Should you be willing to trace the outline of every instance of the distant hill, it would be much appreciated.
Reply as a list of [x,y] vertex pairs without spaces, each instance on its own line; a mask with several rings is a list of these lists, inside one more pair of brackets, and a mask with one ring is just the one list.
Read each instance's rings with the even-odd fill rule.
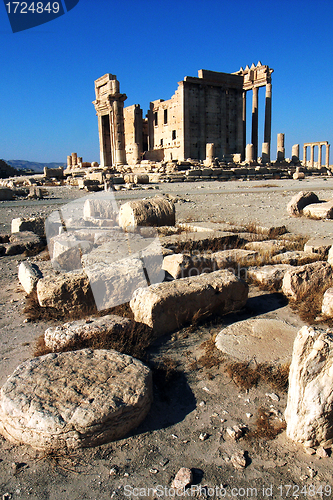
[[6,178],[16,176],[22,174],[15,168],[14,168],[8,164],[8,163],[1,159],[0,162],[0,178]]
[[[60,166],[66,167],[68,163],[59,162],[41,163],[37,162],[33,162],[22,160],[6,160],[7,163],[11,166],[18,170],[22,171],[32,171],[38,173],[42,173],[44,169],[44,167],[52,168],[56,168]],[[16,174],[11,174],[14,175]]]

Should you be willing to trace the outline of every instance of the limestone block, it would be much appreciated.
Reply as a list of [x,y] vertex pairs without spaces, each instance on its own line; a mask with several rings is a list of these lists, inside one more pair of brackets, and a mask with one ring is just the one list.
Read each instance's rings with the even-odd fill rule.
[[215,312],[224,314],[241,309],[246,304],[248,293],[248,286],[228,270],[221,270],[207,274],[165,282],[136,290],[130,303],[134,316],[135,321],[145,323],[153,329],[157,337],[170,332],[191,321],[196,314],[207,314]]
[[330,331],[325,332],[305,325],[298,333],[294,343],[292,361],[290,368],[288,397],[285,418],[287,425],[286,433],[289,438],[296,442],[301,443],[307,448],[330,447],[333,440],[333,394],[332,390],[333,380],[333,337]]
[[322,314],[327,317],[333,317],[333,288],[330,288],[325,291],[323,298],[322,307]]
[[293,266],[298,266],[306,264],[320,260],[320,255],[303,251],[289,251],[274,256],[270,259],[272,264],[289,264]]
[[163,262],[162,269],[168,272],[172,277],[176,279],[181,278],[192,276],[196,276],[204,272],[210,272],[217,269],[214,267],[214,263],[212,259],[208,257],[206,259],[204,256],[196,258],[185,254],[176,254],[168,255],[164,257]]
[[215,344],[218,349],[242,362],[249,362],[254,359],[259,363],[278,363],[282,364],[290,361],[294,342],[297,333],[297,329],[284,321],[275,319],[258,318],[260,319],[254,319],[239,321],[228,326],[222,329],[220,333],[216,336]]
[[302,266],[298,266],[286,272],[286,273],[283,279],[282,288],[283,293],[289,298],[293,300],[299,300],[309,296],[315,291],[319,289],[325,284],[328,288],[333,285],[333,269],[327,262],[315,262],[314,263],[306,264]]
[[55,354],[53,353],[26,361],[17,368],[1,389],[0,402],[0,433],[7,439],[16,444],[26,444],[38,449],[62,452],[82,447],[94,446],[124,437],[128,432],[139,425],[145,418],[150,408],[152,400],[152,382],[151,371],[141,362],[131,357],[112,350],[95,350],[85,349],[76,351]]
[[258,252],[257,251],[242,249],[232,249],[228,250],[223,250],[215,252],[208,254],[203,254],[210,257],[214,264],[214,270],[217,270],[225,268],[233,264],[237,263],[240,265],[246,265],[246,263],[250,262],[258,256]]
[[299,216],[304,208],[308,205],[312,204],[319,203],[319,200],[316,194],[312,192],[301,191],[293,197],[290,201],[287,206],[288,213],[292,216]]
[[12,219],[11,226],[11,233],[15,233],[29,231],[34,233],[40,236],[45,236],[45,219],[42,217],[32,217],[30,218],[16,218]]
[[175,226],[175,207],[173,202],[161,197],[156,197],[148,199],[131,201],[122,205],[119,212],[119,225],[125,230],[133,230],[138,227],[149,226],[164,226],[166,225]]
[[36,287],[38,282],[43,276],[38,266],[27,261],[25,261],[20,263],[18,271],[18,277],[19,281],[27,294],[30,294]]
[[325,237],[321,238],[313,238],[309,240],[305,243],[304,250],[306,252],[310,252],[316,254],[322,255],[323,256],[327,256],[331,247],[332,247],[333,243],[333,238],[328,238]]
[[255,251],[266,254],[273,255],[287,251],[286,250],[286,245],[284,241],[282,240],[267,240],[265,241],[256,241],[250,242],[245,245],[245,249]]
[[333,201],[327,201],[329,202],[318,203],[307,205],[303,210],[303,215],[310,218],[317,219],[332,219],[333,217]]
[[41,250],[45,245],[42,239],[37,235],[30,231],[23,231],[25,232],[13,233],[10,237],[10,243],[5,244],[6,248],[6,255],[14,255],[23,253],[26,251],[28,252]]
[[110,199],[87,199],[84,204],[83,213],[84,219],[89,220],[90,218],[105,219],[110,219],[116,221],[117,212],[116,208]]
[[93,298],[87,276],[81,273],[70,272],[57,275],[46,276],[39,280],[37,284],[37,294],[39,305],[42,307],[49,307],[61,311],[68,312],[72,312],[91,307],[94,305]]
[[282,281],[286,272],[292,268],[292,266],[287,264],[279,264],[275,265],[268,265],[260,267],[252,267],[248,268],[247,273],[248,278],[258,283],[267,289],[280,290],[282,285]]
[[64,323],[62,326],[52,326],[47,329],[44,334],[45,346],[53,351],[62,350],[70,345],[74,348],[75,346],[80,344],[80,342],[94,339],[106,335],[112,337],[112,335],[120,333],[129,333],[133,325],[133,322],[127,318],[114,315],[107,315],[100,318],[93,318]]
[[148,184],[149,182],[149,178],[148,174],[135,174],[133,177],[133,182],[136,184]]
[[296,171],[293,175],[293,179],[296,180],[301,180],[305,179],[305,173],[300,171]]

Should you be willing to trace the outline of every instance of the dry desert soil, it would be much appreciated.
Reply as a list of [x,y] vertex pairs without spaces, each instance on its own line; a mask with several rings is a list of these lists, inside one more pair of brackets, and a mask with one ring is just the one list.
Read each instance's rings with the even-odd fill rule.
[[[331,498],[333,459],[307,455],[301,447],[288,439],[283,428],[283,414],[286,404],[286,392],[261,379],[256,386],[246,390],[227,374],[226,367],[231,360],[214,350],[210,339],[227,325],[246,318],[279,319],[298,329],[304,324],[281,294],[265,292],[251,286],[248,304],[241,312],[186,328],[161,338],[148,350],[151,362],[164,361],[164,366],[177,367],[173,371],[160,373],[154,380],[154,401],[148,416],[140,426],[123,439],[94,448],[79,450],[69,455],[49,455],[26,446],[16,446],[0,437],[0,499],[69,500],[124,498],[163,498],[169,495],[172,479],[181,467],[192,468],[196,490],[186,490],[194,498],[215,498],[217,492],[226,498]],[[307,236],[333,236],[333,220],[320,221],[289,217],[286,210],[287,201],[300,190],[314,191],[321,199],[333,199],[333,178],[312,177],[301,181],[288,180],[175,183],[158,184],[156,191],[116,192],[118,202],[164,193],[179,197],[176,207],[176,222],[204,223],[212,226],[224,222],[241,225],[254,223],[269,227],[285,225],[290,232]],[[36,340],[51,323],[43,320],[27,322],[24,312],[25,294],[17,279],[18,264],[27,257],[20,256],[0,256],[0,386],[21,362],[32,357]],[[75,187],[48,188],[48,196],[43,200],[30,201],[22,200],[0,202],[0,232],[9,234],[11,220],[18,216],[47,215],[73,199],[88,194]],[[226,428],[244,422],[250,431],[236,442],[227,436]],[[237,469],[230,458],[238,452],[245,452],[246,467]]]

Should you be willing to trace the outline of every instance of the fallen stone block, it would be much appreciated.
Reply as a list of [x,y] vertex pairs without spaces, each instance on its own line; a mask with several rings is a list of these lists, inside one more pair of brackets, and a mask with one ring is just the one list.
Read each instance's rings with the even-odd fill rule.
[[16,444],[26,444],[38,449],[61,452],[78,448],[94,446],[122,438],[144,420],[150,408],[152,400],[152,376],[149,368],[136,359],[112,350],[96,350],[85,349],[57,354],[53,353],[26,361],[20,365],[2,387],[0,398],[0,433],[7,439]]
[[57,275],[46,276],[39,280],[37,284],[37,297],[40,306],[52,308],[61,312],[70,313],[90,309],[95,305],[94,300],[87,276],[81,273],[70,272]]
[[224,314],[241,309],[246,304],[248,293],[248,286],[231,272],[226,270],[220,270],[208,274],[161,283],[144,288],[140,288],[136,290],[130,303],[134,316],[135,321],[141,322],[153,328],[157,337],[180,328],[183,325],[191,321],[195,315],[199,315],[215,313]]
[[320,255],[303,251],[289,251],[274,256],[270,259],[272,264],[289,264],[293,266],[298,266],[303,265],[320,260],[321,260]]
[[113,203],[111,199],[103,199],[97,198],[95,199],[87,199],[84,204],[83,213],[84,219],[89,220],[90,218],[101,219],[108,219],[114,221],[116,224],[117,208]]
[[44,167],[44,177],[49,178],[56,178],[60,179],[64,178],[64,168],[60,166],[58,168],[54,168]]
[[327,201],[329,202],[318,203],[307,205],[303,210],[303,215],[310,218],[317,219],[332,219],[333,217],[333,201]]
[[268,240],[264,241],[258,241],[250,242],[245,245],[245,249],[255,251],[266,254],[273,255],[287,251],[286,250],[286,243],[282,240]]
[[131,201],[122,205],[119,212],[119,225],[125,230],[134,230],[138,227],[149,226],[149,227],[166,226],[175,226],[175,207],[173,203],[165,198],[157,197],[148,199]]
[[14,255],[21,254],[25,252],[37,252],[41,250],[45,247],[44,241],[37,235],[29,231],[23,231],[25,232],[13,233],[10,237],[10,243],[5,244],[6,250],[6,255]]
[[15,233],[29,231],[34,233],[40,236],[45,236],[45,219],[42,217],[32,217],[30,218],[16,218],[12,219],[11,226],[11,230],[12,234]]
[[29,189],[28,198],[31,199],[43,199],[44,197],[45,190],[43,188],[36,186],[30,186]]
[[122,333],[125,335],[129,333],[133,326],[133,322],[127,318],[114,315],[107,315],[100,318],[93,318],[68,322],[62,325],[63,326],[49,327],[44,334],[45,346],[53,351],[62,350],[70,345],[73,349],[77,345],[85,341],[104,336],[112,337],[112,335]]
[[298,443],[303,444],[306,448],[331,447],[333,440],[333,394],[332,390],[333,380],[333,340],[332,331],[325,332],[305,325],[298,333],[294,343],[292,359],[289,375],[289,385],[287,405],[285,413],[285,418],[287,425],[286,433],[289,438]]
[[330,265],[333,265],[333,246],[331,247],[330,248],[328,252],[327,261]]
[[196,276],[204,272],[211,272],[218,269],[216,267],[214,270],[214,263],[211,258],[206,258],[198,256],[197,258],[184,254],[172,254],[164,257],[163,262],[162,269],[166,271],[175,279],[183,278],[185,277]]
[[282,288],[283,293],[290,299],[296,301],[310,296],[310,294],[320,289],[324,284],[328,288],[333,285],[333,269],[328,263],[319,261],[301,266],[295,267],[291,270],[287,271],[283,279]]
[[258,252],[256,251],[244,249],[231,249],[229,250],[223,250],[206,254],[203,254],[211,257],[214,264],[214,270],[224,269],[229,265],[237,264],[241,265],[245,265],[249,263],[258,257]]
[[323,298],[322,307],[322,314],[325,316],[330,318],[333,317],[333,288],[330,288],[325,291]]
[[20,263],[18,271],[18,277],[19,281],[27,294],[30,294],[36,287],[38,282],[43,276],[41,271],[37,265],[29,262],[25,261]]
[[312,192],[301,191],[293,197],[290,201],[287,206],[287,210],[290,216],[299,216],[304,208],[308,205],[316,203],[320,203],[319,202],[318,196]]
[[247,272],[247,276],[256,283],[260,284],[263,288],[267,289],[280,290],[282,286],[282,281],[286,272],[292,268],[292,266],[287,264],[278,264],[274,265],[268,265],[260,267],[252,267],[248,268]]
[[329,251],[333,244],[333,239],[324,237],[322,238],[313,238],[309,240],[305,243],[304,250],[306,252],[308,252],[321,255],[323,256],[327,256]]

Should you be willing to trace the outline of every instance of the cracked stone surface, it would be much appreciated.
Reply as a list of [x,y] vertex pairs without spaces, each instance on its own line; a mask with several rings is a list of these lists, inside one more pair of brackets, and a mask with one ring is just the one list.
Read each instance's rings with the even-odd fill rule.
[[136,359],[112,350],[95,350],[86,349],[78,351],[47,355],[24,362],[13,373],[1,389],[0,402],[0,433],[9,440],[17,444],[28,444],[37,449],[45,449],[49,451],[93,446],[124,437],[131,430],[139,425],[147,415],[152,401],[152,378],[150,369]]

